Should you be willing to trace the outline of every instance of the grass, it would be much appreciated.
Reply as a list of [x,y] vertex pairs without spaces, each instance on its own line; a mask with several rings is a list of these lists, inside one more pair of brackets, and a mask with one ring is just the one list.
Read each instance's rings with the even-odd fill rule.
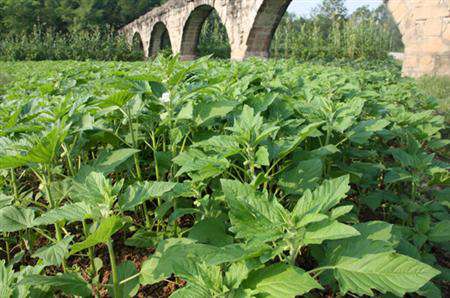
[[445,115],[447,121],[450,122],[450,76],[424,76],[418,79],[418,84],[420,88],[430,95],[434,97],[439,101],[440,107],[439,113]]

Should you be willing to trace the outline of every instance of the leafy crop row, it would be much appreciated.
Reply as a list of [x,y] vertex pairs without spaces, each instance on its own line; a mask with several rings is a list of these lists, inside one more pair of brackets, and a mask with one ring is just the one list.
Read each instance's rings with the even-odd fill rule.
[[[171,297],[292,297],[299,295],[403,295],[414,292],[429,297],[441,297],[450,273],[445,265],[449,239],[449,179],[446,147],[448,143],[439,133],[446,128],[443,117],[435,114],[436,102],[419,91],[413,81],[400,78],[397,69],[375,67],[371,70],[276,61],[221,62],[204,59],[191,63],[161,57],[151,63],[81,63],[75,62],[2,64],[15,80],[0,92],[0,232],[3,240],[0,267],[0,297],[48,296],[63,293],[70,296],[134,296],[139,292],[150,295],[160,286],[171,287]],[[124,257],[129,251],[139,260]]]

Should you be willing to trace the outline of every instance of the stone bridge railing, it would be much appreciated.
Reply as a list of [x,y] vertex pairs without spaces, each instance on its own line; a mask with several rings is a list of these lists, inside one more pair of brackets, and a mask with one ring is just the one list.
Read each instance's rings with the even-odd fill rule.
[[[292,0],[169,0],[166,4],[156,8],[121,29],[131,43],[136,33],[140,36],[144,49],[144,54],[146,58],[153,56],[160,50],[163,44],[171,44],[173,53],[179,53],[182,59],[187,60],[196,58],[196,50],[202,25],[213,9],[217,12],[227,31],[231,48],[231,59],[241,60],[251,56],[269,58],[270,44],[276,29],[287,8]],[[416,77],[426,74],[450,75],[450,0],[385,0],[386,4],[397,22],[403,37],[405,48],[403,75]]]

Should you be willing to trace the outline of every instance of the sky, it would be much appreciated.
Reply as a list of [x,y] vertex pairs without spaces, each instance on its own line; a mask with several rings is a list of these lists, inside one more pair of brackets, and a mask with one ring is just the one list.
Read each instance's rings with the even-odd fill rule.
[[[289,12],[304,16],[308,16],[313,8],[317,7],[323,0],[293,0],[288,9]],[[375,8],[382,4],[383,0],[345,0],[345,2],[350,14],[359,7],[367,4],[370,8]]]

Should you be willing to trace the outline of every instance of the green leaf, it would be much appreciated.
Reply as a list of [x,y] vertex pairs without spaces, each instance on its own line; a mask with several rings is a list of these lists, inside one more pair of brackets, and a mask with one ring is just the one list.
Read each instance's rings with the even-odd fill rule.
[[194,109],[193,102],[191,101],[189,101],[182,107],[177,116],[177,120],[189,120],[193,119]]
[[256,159],[256,164],[260,166],[269,166],[270,164],[269,157],[269,153],[266,147],[262,146],[261,145],[255,155]]
[[125,241],[125,245],[134,247],[143,248],[148,248],[155,247],[159,242],[161,239],[163,235],[156,233],[158,232],[151,231],[144,229],[139,229],[139,230],[135,232],[132,236]]
[[[87,204],[99,205],[103,204],[109,206],[111,206],[115,200],[115,197],[120,189],[116,189],[116,187],[112,185],[111,181],[105,177],[103,173],[95,172],[91,172],[82,183],[75,181],[74,182],[70,191],[70,194],[73,199],[79,202],[84,202]],[[124,180],[115,185],[120,185],[123,181]]]
[[205,101],[200,104],[196,105],[195,109],[195,113],[196,121],[197,125],[200,125],[211,119],[221,117],[225,117],[229,113],[234,110],[238,103],[237,101],[228,101],[224,100],[222,101]]
[[49,246],[42,247],[35,252],[32,256],[34,258],[40,258],[42,261],[44,266],[51,266],[53,265],[57,266],[61,264],[64,259],[68,254],[68,248],[70,243],[73,239],[73,236],[67,236],[62,240],[56,243]]
[[233,227],[232,229],[238,238],[253,239],[257,238],[262,241],[266,241],[275,240],[284,234],[283,229],[287,216],[287,212],[275,198],[269,198],[267,193],[260,193],[254,190],[252,186],[243,184],[237,181],[221,179],[221,182],[223,191],[230,210],[230,219]]
[[149,84],[152,91],[154,95],[158,98],[162,97],[162,96],[167,90],[165,86],[161,83],[156,81],[148,81],[148,85]]
[[12,203],[13,199],[13,197],[12,196],[8,196],[2,193],[0,193],[0,209],[4,208],[4,207],[8,206]]
[[34,210],[30,209],[21,208],[13,206],[9,206],[4,208],[0,209],[0,232],[14,232],[24,230],[30,228],[34,226]]
[[446,242],[450,241],[450,228],[449,230],[450,224],[450,220],[445,220],[438,223],[432,227],[428,235],[429,240],[435,242],[439,243]]
[[131,157],[141,151],[139,150],[128,148],[124,149],[121,149],[113,151],[102,151],[99,156],[92,165],[96,172],[102,173],[106,175],[113,172],[114,170],[125,162]]
[[147,260],[142,264],[140,275],[140,283],[143,285],[148,285],[157,283],[162,280],[169,276],[174,272],[171,266],[165,266],[160,264],[161,259],[163,255],[165,255],[166,251],[172,247],[178,245],[184,245],[188,244],[193,243],[193,241],[185,238],[177,238],[173,239],[169,239],[161,241],[158,245],[154,254]]
[[267,294],[273,297],[294,297],[305,294],[314,289],[322,289],[322,286],[307,273],[301,269],[297,267],[285,264],[278,263],[256,271],[250,274],[249,278],[244,282],[244,286],[248,288],[254,289],[261,293]]
[[348,225],[346,225],[334,220],[333,221],[323,221],[318,223],[314,223],[307,226],[306,231],[303,238],[303,245],[316,244],[320,244],[326,240],[334,240],[352,237],[360,235],[360,233],[354,228]]
[[6,261],[4,260],[0,260],[0,297],[4,297],[7,298],[12,297],[14,289],[14,272],[12,266],[6,266]]
[[15,156],[0,156],[0,169],[13,169],[21,167],[27,164],[29,162],[22,156],[19,155]]
[[322,167],[323,165],[321,159],[311,159],[309,160],[301,161],[291,169],[288,170],[281,173],[279,177],[279,186],[283,189],[286,194],[301,194],[307,189],[312,189],[316,187],[321,176],[323,171]]
[[341,292],[344,294],[351,292],[358,295],[365,295],[374,296],[373,289],[383,293],[390,292],[402,298],[407,293],[417,291],[440,272],[427,265],[409,257],[393,253],[389,253],[371,254],[367,254],[361,258],[347,257],[343,257],[339,259],[338,263],[334,265],[334,273],[340,287]]
[[[125,261],[117,267],[119,283],[119,296],[117,297],[134,297],[137,293],[139,289],[139,278],[137,277],[123,284],[119,282],[121,282],[126,279],[135,276],[138,272],[133,262],[129,261]],[[114,297],[112,287],[108,285],[108,290],[111,297]],[[113,283],[111,275],[109,282],[109,285]]]
[[176,175],[178,177],[187,172],[194,182],[203,181],[203,180],[217,176],[224,172],[230,165],[229,161],[225,158],[220,156],[208,155],[199,150],[195,149],[191,149],[187,151],[182,153],[173,159],[173,162],[181,167]]
[[92,297],[92,290],[89,285],[79,274],[75,273],[65,273],[54,276],[28,275],[23,277],[19,284],[20,285],[33,286],[38,287],[43,286],[47,286],[61,291],[66,294],[70,295],[74,295],[84,297]]
[[308,213],[318,214],[316,213],[324,213],[339,203],[342,199],[346,197],[346,193],[350,190],[349,183],[349,175],[336,178],[331,180],[327,180],[312,192],[310,190],[306,190],[304,194],[297,203],[292,213],[294,220],[298,220]]
[[112,217],[105,218],[101,221],[99,226],[96,231],[95,231],[90,235],[82,242],[73,244],[70,256],[78,252],[101,243],[106,243],[110,240],[111,236],[117,232],[123,227],[125,223],[123,219],[117,216],[110,216]]
[[171,182],[146,181],[145,183],[137,183],[128,187],[124,194],[120,196],[119,201],[119,205],[122,211],[130,211],[134,210],[137,206],[150,199],[160,197],[169,192],[177,185],[177,183]]
[[390,122],[386,120],[382,119],[377,120],[371,120],[363,121],[359,122],[357,126],[347,132],[347,136],[351,142],[358,144],[366,144],[375,132],[380,131],[390,124]]
[[217,135],[219,136],[214,136],[204,141],[198,142],[193,144],[193,147],[198,147],[202,148],[205,152],[212,151],[220,154],[225,157],[228,157],[238,153],[241,150],[235,136],[225,135]]
[[53,209],[45,213],[33,221],[35,226],[45,225],[49,225],[54,224],[61,221],[74,222],[81,221],[85,219],[89,219],[93,217],[94,212],[94,207],[84,202],[78,202],[80,203],[67,204],[59,208]]
[[197,223],[193,226],[189,232],[189,238],[196,240],[201,243],[208,244],[216,246],[222,246],[233,243],[233,236],[226,234],[226,227],[225,223],[221,220],[217,218],[207,218]]
[[352,205],[344,205],[346,206],[342,206],[332,209],[332,211],[330,217],[332,219],[337,219],[342,216],[348,214],[352,210],[354,206]]

